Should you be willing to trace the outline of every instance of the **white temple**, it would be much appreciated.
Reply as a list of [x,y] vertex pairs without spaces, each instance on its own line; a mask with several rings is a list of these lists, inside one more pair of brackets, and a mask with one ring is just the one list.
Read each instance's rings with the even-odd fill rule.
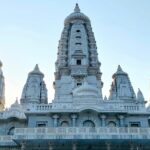
[[112,83],[110,89],[110,94],[108,98],[102,94],[103,83],[101,79],[102,74],[100,68],[101,64],[98,59],[98,55],[96,43],[90,20],[87,16],[80,11],[78,4],[76,4],[74,12],[67,16],[64,22],[64,26],[59,43],[56,63],[55,64],[56,70],[54,74],[56,80],[52,83],[55,90],[55,94],[52,103],[48,103],[47,89],[44,80],[44,75],[36,64],[34,71],[29,72],[27,79],[22,92],[20,103],[16,100],[8,109],[4,109],[5,103],[5,90],[4,77],[2,71],[2,64],[0,61],[0,145],[0,149],[5,150],[77,150],[150,150],[150,108],[145,106],[146,102],[140,88],[136,95],[128,75],[119,65],[116,72],[112,75]]

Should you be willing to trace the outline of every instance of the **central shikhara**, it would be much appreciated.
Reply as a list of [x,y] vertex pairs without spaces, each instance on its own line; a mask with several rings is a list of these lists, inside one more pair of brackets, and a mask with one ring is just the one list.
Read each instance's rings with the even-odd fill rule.
[[134,150],[134,148],[149,148],[150,144],[150,120],[150,111],[145,105],[146,101],[143,96],[143,95],[139,88],[137,95],[135,93],[127,73],[123,71],[120,65],[118,66],[117,71],[112,75],[113,80],[111,85],[109,97],[103,96],[102,93],[103,82],[101,80],[101,73],[100,68],[101,64],[98,58],[97,48],[95,39],[90,20],[87,16],[80,11],[78,4],[76,4],[74,12],[67,16],[64,22],[64,26],[59,43],[57,56],[57,60],[55,64],[56,70],[54,74],[56,80],[52,83],[55,90],[55,94],[52,103],[48,103],[47,90],[46,85],[43,79],[44,75],[36,64],[34,70],[29,73],[27,80],[24,86],[20,102],[16,101],[9,109],[5,109],[5,89],[4,76],[2,70],[2,62],[0,62],[0,134],[0,149],[6,148],[19,149],[23,150],[38,149],[50,150],[54,149],[59,150],[59,149],[63,150],[71,149],[76,150],[80,149],[85,150],[90,149],[94,150],[101,149],[113,150],[117,148],[118,149]]

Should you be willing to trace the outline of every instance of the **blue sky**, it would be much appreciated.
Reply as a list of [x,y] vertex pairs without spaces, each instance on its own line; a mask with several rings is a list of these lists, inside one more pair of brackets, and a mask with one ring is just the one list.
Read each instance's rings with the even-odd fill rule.
[[58,44],[63,26],[63,22],[66,16],[70,14],[73,10],[76,2],[78,1],[81,11],[90,17],[97,44],[100,62],[102,63],[101,70],[103,74],[101,79],[104,83],[103,91],[103,95],[109,95],[109,91],[112,80],[112,75],[116,70],[119,63],[122,66],[123,70],[128,73],[135,91],[136,92],[139,87],[148,101],[150,94],[150,20],[150,0],[93,0],[89,1],[85,0],[30,0],[0,0],[0,58],[4,64],[3,69],[6,85],[6,105],[8,106],[15,101],[16,97],[20,98],[22,90],[27,78],[28,73],[34,68],[35,64],[38,63],[41,70],[45,75],[45,80],[47,85],[49,98],[49,103],[53,99],[54,91],[52,87],[52,83],[54,79],[54,72],[55,70],[54,65],[56,58]]

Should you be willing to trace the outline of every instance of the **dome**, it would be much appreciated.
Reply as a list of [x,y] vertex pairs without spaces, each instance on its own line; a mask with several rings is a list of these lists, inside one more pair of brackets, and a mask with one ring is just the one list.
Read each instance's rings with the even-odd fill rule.
[[77,3],[75,7],[73,14],[72,12],[69,16],[67,16],[65,20],[65,24],[72,22],[74,20],[82,20],[86,22],[90,22],[90,19],[84,14],[80,12],[80,9]]
[[73,96],[89,96],[98,97],[98,89],[95,87],[91,85],[90,86],[87,82],[83,82],[85,83],[81,86],[77,88],[73,91]]
[[4,112],[4,118],[7,118],[5,119],[10,118],[15,118],[13,117],[20,119],[26,119],[26,117],[24,111],[22,107],[18,102],[18,100],[16,100],[14,104],[11,105],[10,109],[9,109]]

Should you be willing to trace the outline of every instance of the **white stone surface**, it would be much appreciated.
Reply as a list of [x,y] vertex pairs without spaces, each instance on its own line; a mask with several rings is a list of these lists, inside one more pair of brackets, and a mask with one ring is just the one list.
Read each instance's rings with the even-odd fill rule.
[[0,60],[0,110],[3,110],[4,109],[5,101],[5,83],[3,74],[2,69],[2,63]]
[[45,83],[43,79],[44,78],[44,74],[40,71],[38,65],[36,65],[33,71],[30,72],[28,76],[27,81],[25,85],[22,93],[21,102],[22,104],[27,103],[47,103],[47,89]]

